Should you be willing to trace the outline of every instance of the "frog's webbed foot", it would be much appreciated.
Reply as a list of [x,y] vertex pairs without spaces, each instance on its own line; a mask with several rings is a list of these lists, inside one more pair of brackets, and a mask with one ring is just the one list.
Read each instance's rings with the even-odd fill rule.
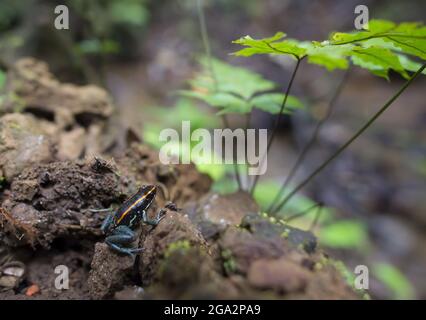
[[177,206],[174,202],[170,201],[165,204],[164,208],[169,209],[173,211],[181,211],[182,209],[177,207]]
[[161,209],[157,214],[155,219],[149,220],[151,219],[148,219],[146,211],[143,211],[142,216],[142,221],[147,224],[153,226],[157,226],[162,219],[164,218],[167,211],[168,210],[162,209]]

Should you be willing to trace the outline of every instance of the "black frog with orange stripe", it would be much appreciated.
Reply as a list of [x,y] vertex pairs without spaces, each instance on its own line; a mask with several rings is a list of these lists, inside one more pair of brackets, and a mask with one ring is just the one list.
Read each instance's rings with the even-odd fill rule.
[[137,227],[141,221],[144,223],[155,226],[159,223],[164,216],[165,210],[161,209],[158,213],[155,219],[151,220],[147,218],[147,211],[151,205],[155,198],[157,190],[156,185],[142,185],[136,193],[122,204],[115,213],[108,215],[105,219],[101,227],[101,229],[106,236],[105,242],[113,249],[119,252],[133,256],[137,253],[141,252],[144,248],[133,248],[129,246],[136,240],[136,235],[133,229]]

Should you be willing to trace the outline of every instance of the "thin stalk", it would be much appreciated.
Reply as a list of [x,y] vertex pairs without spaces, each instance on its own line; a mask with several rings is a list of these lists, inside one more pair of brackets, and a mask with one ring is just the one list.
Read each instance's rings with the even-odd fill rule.
[[[249,174],[248,157],[247,159],[248,151],[248,146],[246,143],[245,162],[246,165],[245,165],[246,185],[247,190],[249,190],[250,186],[250,178]],[[250,113],[246,114],[246,121],[245,125],[246,133],[248,129],[249,129],[251,121],[252,110],[251,109]]]
[[[234,158],[234,151],[233,153],[233,164],[236,178],[238,185],[238,190],[242,190],[242,185],[240,176],[239,172],[238,165]],[[229,128],[229,123],[227,118],[226,115],[222,115],[221,118],[223,122],[224,127]]]
[[217,79],[213,68],[212,61],[209,36],[207,29],[206,21],[203,8],[203,0],[197,0],[197,13],[199,20],[199,22],[201,33],[203,43],[207,58],[208,67],[214,82],[215,88],[217,88]]
[[319,205],[316,211],[314,219],[309,229],[309,231],[312,231],[314,229],[318,222],[322,212],[322,208],[323,209],[322,205]]
[[364,126],[363,126],[345,143],[339,148],[325,161],[305,179],[290,192],[280,204],[277,209],[279,210],[299,191],[306,185],[318,174],[343,152],[354,141],[368,128],[372,125],[379,116],[401,95],[420,73],[426,68],[426,64],[423,64],[411,77],[398,91],[395,95],[390,98],[367,122]]
[[[209,37],[207,29],[206,21],[204,13],[202,0],[197,0],[197,13],[199,20],[200,29],[203,43],[207,58],[208,67],[211,75],[213,79],[215,90],[217,90],[218,84],[217,78],[215,74],[212,62],[210,43]],[[242,190],[242,185],[240,176],[238,168],[238,164],[234,162],[234,168],[235,174],[237,181],[239,190]],[[222,120],[225,126],[229,128],[229,125],[226,116],[222,116]]]
[[347,69],[344,74],[342,79],[334,93],[329,103],[327,108],[326,115],[318,122],[310,139],[306,145],[304,146],[299,154],[297,159],[283,183],[280,189],[274,199],[271,203],[267,211],[268,212],[273,214],[277,212],[277,210],[273,210],[274,207],[282,197],[286,189],[308,153],[317,139],[320,130],[325,122],[328,120],[332,113],[336,102],[340,96],[348,77],[349,69]]
[[320,203],[315,203],[315,204],[300,212],[283,219],[287,224],[290,221],[303,216],[310,212],[313,209],[317,207],[323,205]]
[[[296,73],[297,73],[298,69],[303,58],[298,58],[285,93],[285,95],[282,102],[279,114],[275,122],[274,127],[273,127],[271,136],[269,138],[266,151],[261,158],[260,167],[262,167],[266,154],[268,153],[278,128],[286,105],[287,99],[294,81]],[[250,190],[250,194],[253,195],[253,193],[259,178],[259,175],[256,175],[252,186]]]

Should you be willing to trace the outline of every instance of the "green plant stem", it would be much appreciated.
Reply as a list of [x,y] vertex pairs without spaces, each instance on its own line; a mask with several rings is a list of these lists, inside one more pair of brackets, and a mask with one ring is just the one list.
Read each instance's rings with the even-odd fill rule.
[[310,225],[309,231],[312,231],[314,229],[318,222],[322,212],[322,209],[323,207],[321,203],[317,208],[317,211],[316,209],[314,220],[312,222],[311,227]]
[[313,209],[317,207],[323,205],[320,203],[315,203],[315,204],[309,207],[301,212],[294,214],[288,217],[283,219],[287,224],[290,221],[303,216],[310,212]]
[[[248,145],[246,145],[245,159],[246,167],[245,165],[246,183],[246,187],[248,191],[250,187],[249,170],[248,161],[247,157],[248,153],[247,147],[248,149]],[[245,132],[246,130],[246,133],[250,126],[252,113],[252,109],[249,114],[246,114]]]
[[361,129],[360,129],[345,143],[336,151],[304,180],[292,190],[278,206],[278,210],[282,209],[289,200],[318,174],[343,152],[354,141],[368,128],[372,125],[379,116],[401,95],[420,73],[426,68],[426,64],[423,64],[398,91],[393,97],[392,97],[381,107],[379,111],[374,114]]
[[274,199],[271,203],[267,211],[268,212],[273,214],[277,212],[277,210],[272,210],[275,206],[282,197],[286,189],[308,153],[317,139],[320,130],[324,123],[328,120],[332,113],[334,109],[335,104],[341,94],[343,88],[347,80],[350,69],[347,69],[344,74],[343,78],[337,87],[328,105],[327,109],[326,114],[317,124],[308,143],[304,146],[299,154],[297,159],[283,183],[280,189]]
[[203,0],[197,0],[197,13],[199,20],[200,29],[203,43],[207,58],[209,70],[214,81],[214,85],[217,90],[217,79],[215,75],[212,63],[211,53],[210,42],[204,13],[203,8]]
[[[242,185],[240,176],[239,172],[238,165],[234,158],[234,149],[233,151],[233,164],[236,178],[238,185],[238,190],[242,190]],[[224,127],[226,128],[230,128],[230,126],[227,118],[226,115],[221,115],[221,118],[223,122]]]
[[[203,9],[203,5],[202,0],[197,0],[197,13],[199,20],[200,29],[203,43],[207,58],[209,71],[213,79],[215,90],[217,90],[218,82],[214,70],[212,62],[210,44],[206,23],[205,17]],[[234,162],[234,168],[235,174],[237,181],[239,190],[242,190],[242,185],[240,176],[238,168],[238,164]],[[229,128],[229,124],[225,115],[221,116],[225,127]]]
[[[296,73],[297,73],[298,69],[303,58],[300,59],[298,58],[294,69],[292,74],[283,99],[281,106],[280,111],[273,127],[271,136],[269,138],[266,151],[262,156],[260,164],[261,168],[265,159],[266,155],[269,151],[278,128],[286,105],[287,99],[294,81]],[[252,185],[250,190],[250,194],[253,195],[255,188],[259,178],[259,175],[256,175],[254,179],[253,185]]]

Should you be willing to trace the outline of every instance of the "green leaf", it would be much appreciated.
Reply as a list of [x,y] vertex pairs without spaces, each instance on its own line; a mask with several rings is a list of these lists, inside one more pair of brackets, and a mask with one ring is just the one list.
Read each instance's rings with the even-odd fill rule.
[[347,57],[350,53],[351,47],[346,45],[338,46],[330,47],[332,46],[323,46],[315,42],[304,42],[303,45],[307,48],[308,63],[314,64],[325,67],[328,71],[332,71],[335,69],[347,69],[349,65]]
[[[255,97],[251,100],[251,104],[256,108],[269,113],[274,114],[279,114],[285,95],[281,93],[266,93]],[[300,100],[293,96],[288,96],[287,99],[285,108],[283,113],[291,113],[293,110],[303,108],[303,105]]]
[[376,278],[380,281],[387,286],[387,287],[393,294],[395,299],[413,299],[415,296],[413,287],[409,280],[401,273],[398,269],[391,265],[386,263],[378,263],[373,266],[373,273]]
[[195,105],[193,101],[189,99],[182,98],[177,101],[174,107],[149,107],[150,114],[152,115],[156,123],[161,123],[162,127],[171,127],[180,130],[183,121],[190,121],[192,131],[201,128],[214,128],[219,126],[220,124],[219,118],[200,107]]
[[286,34],[279,32],[273,36],[268,38],[258,39],[254,39],[250,36],[246,36],[232,42],[241,45],[247,47],[232,54],[238,56],[242,56],[247,57],[251,56],[255,54],[284,54],[293,56],[299,59],[303,57],[306,53],[306,49],[299,45],[299,42],[295,40],[281,40]]
[[379,39],[390,44],[395,48],[406,54],[414,55],[426,61],[426,27],[424,27],[422,23],[402,23],[398,25],[392,22],[384,20],[371,20],[369,23],[369,29],[370,30],[350,33],[333,33],[330,39],[330,44],[335,45],[339,45],[351,43],[354,44],[363,45],[364,42]]
[[369,47],[365,48],[354,48],[352,51],[352,59],[353,63],[374,72],[378,71],[382,71],[384,76],[387,78],[388,70],[391,69],[401,74],[405,78],[409,78],[409,76],[401,64],[398,56],[387,48],[373,47]]
[[359,31],[350,33],[334,32],[330,37],[331,44],[339,45],[347,43],[352,43],[370,39],[376,37],[378,37],[395,28],[395,24],[393,22],[385,20],[370,20],[368,24],[368,31]]
[[347,69],[351,60],[353,64],[369,71],[375,75],[388,79],[389,69],[393,70],[405,78],[409,78],[407,71],[414,71],[415,62],[410,63],[400,56],[411,55],[426,61],[426,28],[423,23],[413,22],[407,22],[398,24],[385,20],[370,20],[367,30],[355,31],[347,33],[341,32],[332,33],[327,41],[320,42],[312,41],[299,41],[291,39],[284,39],[284,33],[278,33],[272,37],[261,39],[254,39],[248,35],[233,42],[246,47],[233,54],[246,57],[256,54],[269,54],[290,55],[299,59],[307,57],[308,63],[314,64],[324,67],[329,71],[337,69]]
[[[421,66],[421,64],[409,59],[407,56],[399,54],[397,54],[399,60],[401,64],[404,68],[405,69],[412,72],[416,72]],[[422,70],[424,71],[421,73],[426,75],[426,70]]]
[[[214,79],[207,82],[207,86],[203,86],[202,82],[192,81],[191,84],[195,87],[200,87],[212,91],[232,93],[233,94],[247,100],[251,98],[255,93],[274,89],[277,85],[273,82],[265,79],[260,75],[247,69],[228,64],[216,59],[212,59],[211,64],[214,74]],[[201,61],[204,76],[209,75],[211,77],[209,68],[210,64],[206,58],[202,58]]]
[[365,225],[360,222],[352,220],[342,220],[322,227],[319,233],[319,238],[321,243],[326,246],[336,248],[354,248],[363,249],[368,242],[368,237]]
[[[201,63],[203,67],[202,71],[193,78],[190,82],[191,90],[178,91],[181,95],[201,100],[211,106],[222,109],[217,113],[220,115],[230,113],[237,113],[242,114],[249,113],[253,107],[252,99],[258,101],[262,108],[266,106],[264,100],[258,100],[258,96],[267,91],[276,90],[276,86],[274,82],[264,79],[261,75],[243,68],[237,67],[231,65],[215,59],[209,60],[205,59],[201,59]],[[290,102],[296,104],[295,98],[292,98]]]
[[215,107],[224,109],[217,114],[224,114],[226,109],[228,113],[247,113],[251,111],[251,106],[247,102],[240,98],[230,93],[225,92],[221,92],[210,94],[206,94],[201,92],[187,91],[179,91],[180,94],[187,97],[197,98],[203,101],[209,105]]

